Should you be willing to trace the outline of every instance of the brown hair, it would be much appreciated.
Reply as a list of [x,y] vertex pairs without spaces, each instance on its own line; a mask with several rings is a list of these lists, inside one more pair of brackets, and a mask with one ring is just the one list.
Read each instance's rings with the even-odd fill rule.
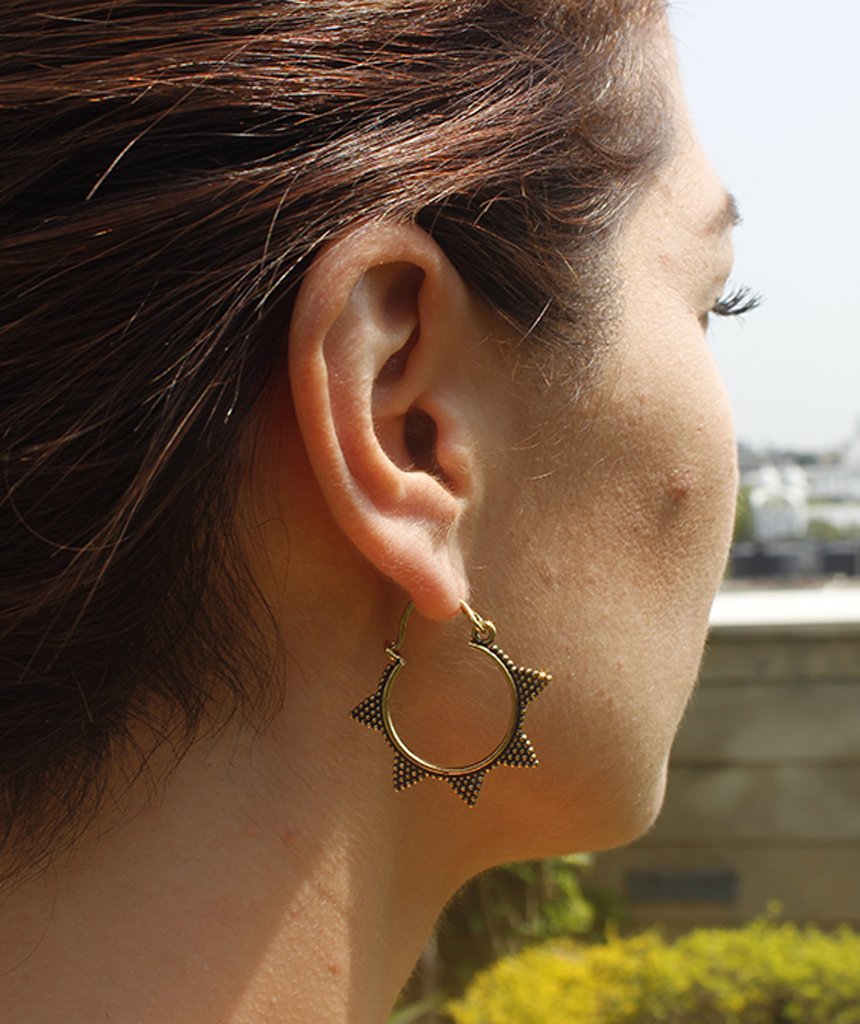
[[[234,556],[229,527],[236,488],[236,441],[279,358],[296,284],[321,244],[364,218],[415,220],[435,237],[470,285],[518,331],[540,344],[589,347],[598,327],[596,296],[607,280],[594,272],[633,195],[665,156],[663,104],[639,30],[662,12],[659,0],[249,0],[215,3],[126,0],[12,0],[1,7],[0,28],[8,51],[0,84],[0,218],[2,406],[0,520],[0,846],[16,865],[44,863],[85,826],[103,794],[107,768],[140,720],[181,747],[201,729],[217,679],[220,718],[263,701],[262,647],[241,624],[251,588]],[[242,690],[250,660],[260,682]]]

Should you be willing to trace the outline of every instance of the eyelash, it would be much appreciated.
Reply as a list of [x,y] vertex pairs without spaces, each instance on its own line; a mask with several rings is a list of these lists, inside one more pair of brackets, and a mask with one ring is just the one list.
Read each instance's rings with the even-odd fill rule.
[[755,310],[761,305],[762,297],[747,286],[740,286],[735,288],[728,294],[717,301],[709,313],[722,317],[730,317],[743,316]]

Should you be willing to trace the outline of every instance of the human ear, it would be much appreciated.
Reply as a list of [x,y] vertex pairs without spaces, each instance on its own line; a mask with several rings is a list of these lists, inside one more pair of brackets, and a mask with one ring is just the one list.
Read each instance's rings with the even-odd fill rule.
[[305,275],[294,306],[289,339],[289,375],[297,423],[319,488],[341,530],[376,569],[407,591],[421,614],[438,619],[453,617],[468,592],[460,528],[478,485],[470,388],[467,384],[469,353],[486,328],[478,304],[441,250],[427,234],[412,225],[374,223],[357,229],[322,251]]

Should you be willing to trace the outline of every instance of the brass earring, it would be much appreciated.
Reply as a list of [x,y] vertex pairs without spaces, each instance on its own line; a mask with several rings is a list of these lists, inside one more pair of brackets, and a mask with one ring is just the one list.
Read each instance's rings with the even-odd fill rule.
[[496,629],[493,623],[482,618],[462,600],[461,610],[471,623],[472,629],[469,647],[488,656],[502,672],[508,684],[511,698],[511,712],[506,733],[492,753],[474,763],[459,767],[444,767],[431,763],[413,752],[400,737],[392,719],[391,698],[395,680],[406,663],[401,651],[409,619],[414,607],[410,601],[402,614],[397,639],[384,647],[390,662],[383,672],[377,690],[351,711],[352,717],[371,729],[382,732],[395,753],[393,779],[395,790],[401,791],[426,778],[436,778],[447,782],[469,806],[475,806],[485,775],[498,764],[519,767],[538,766],[538,758],[523,727],[528,704],[537,697],[553,678],[547,673],[515,665],[503,650],[495,644]]

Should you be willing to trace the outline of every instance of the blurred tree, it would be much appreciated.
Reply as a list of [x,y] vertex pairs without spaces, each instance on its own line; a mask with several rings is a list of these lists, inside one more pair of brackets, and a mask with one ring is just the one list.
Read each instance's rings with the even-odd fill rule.
[[582,885],[583,873],[591,863],[590,855],[571,855],[554,859],[513,864],[491,870],[470,881],[454,898],[444,912],[394,1015],[388,1024],[433,1024],[449,1020],[439,1009],[444,1002],[463,991],[475,974],[501,958],[518,952],[526,946],[555,938],[586,934],[614,914],[614,904],[601,894],[589,894]]
[[819,519],[812,519],[809,524],[808,531],[808,536],[812,538],[826,541],[835,540],[857,539],[860,538],[860,527],[852,527],[844,528],[838,527],[825,520]]
[[738,492],[736,508],[733,542],[737,543],[754,540],[754,527],[752,511],[749,499],[749,487],[741,487]]

